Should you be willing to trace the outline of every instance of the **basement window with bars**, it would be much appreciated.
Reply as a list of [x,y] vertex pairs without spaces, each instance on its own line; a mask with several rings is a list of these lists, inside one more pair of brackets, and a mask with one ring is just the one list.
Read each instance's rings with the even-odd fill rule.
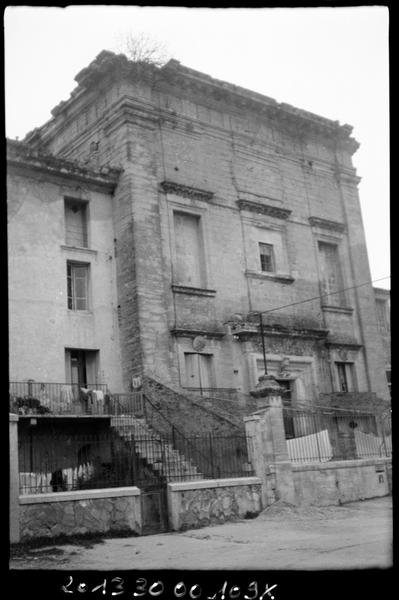
[[65,232],[66,244],[70,246],[86,248],[88,247],[87,223],[87,203],[80,200],[68,199],[64,199],[65,215]]
[[67,282],[68,304],[68,309],[77,311],[82,310],[89,310],[89,301],[88,297],[89,285],[89,264],[83,263],[78,263],[67,261]]
[[259,247],[260,258],[261,270],[263,272],[275,272],[275,265],[274,252],[273,245],[260,242]]

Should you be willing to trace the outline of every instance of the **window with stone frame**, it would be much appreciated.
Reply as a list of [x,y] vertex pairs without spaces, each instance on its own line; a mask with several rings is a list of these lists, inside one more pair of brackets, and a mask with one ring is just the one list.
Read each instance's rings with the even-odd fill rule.
[[264,242],[259,242],[259,251],[261,271],[264,272],[268,272],[272,273],[276,271],[275,265],[275,261],[274,248],[272,244],[262,243]]
[[185,286],[198,288],[202,288],[206,287],[204,247],[201,226],[201,216],[187,212],[178,211],[174,211],[173,216],[174,220],[175,248],[176,255],[174,269],[174,283]]
[[336,244],[319,241],[318,245],[319,251],[319,260],[321,280],[322,296],[322,304],[336,306],[345,306],[346,302],[345,295],[343,291],[344,286],[342,272],[339,257],[338,245]]
[[65,240],[67,245],[72,246],[86,248],[88,247],[87,222],[87,202],[82,201],[77,199],[65,198],[64,202],[65,216]]

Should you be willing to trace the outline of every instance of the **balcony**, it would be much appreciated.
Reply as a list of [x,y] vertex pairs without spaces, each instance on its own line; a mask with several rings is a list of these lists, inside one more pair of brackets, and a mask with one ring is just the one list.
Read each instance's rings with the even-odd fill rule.
[[20,416],[38,416],[42,417],[65,416],[106,416],[129,415],[141,416],[144,412],[142,392],[122,393],[111,393],[106,384],[87,384],[86,388],[75,384],[28,381],[26,382],[9,382],[9,411]]

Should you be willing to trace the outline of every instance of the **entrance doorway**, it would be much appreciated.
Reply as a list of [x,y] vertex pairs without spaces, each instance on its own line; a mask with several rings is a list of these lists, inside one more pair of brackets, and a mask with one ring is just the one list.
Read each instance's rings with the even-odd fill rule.
[[99,352],[96,350],[89,350],[68,348],[70,349],[65,349],[66,381],[71,383],[75,387],[84,388],[97,384],[98,374],[98,356]]
[[281,394],[283,406],[286,410],[283,410],[283,418],[286,437],[288,439],[295,437],[294,421],[294,417],[293,413],[290,409],[292,408],[292,396],[293,392],[292,387],[292,380],[282,379],[277,379],[280,386],[283,390]]

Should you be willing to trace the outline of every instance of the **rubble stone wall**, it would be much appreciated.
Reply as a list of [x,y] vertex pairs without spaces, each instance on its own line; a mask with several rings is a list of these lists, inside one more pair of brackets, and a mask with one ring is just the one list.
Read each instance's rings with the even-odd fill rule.
[[26,541],[32,538],[55,537],[62,535],[79,535],[92,533],[106,533],[112,531],[130,531],[134,533],[141,533],[141,519],[140,490],[134,486],[127,488],[121,488],[72,492],[67,492],[26,496],[20,497],[20,541]]
[[244,478],[208,480],[168,484],[168,499],[169,521],[171,529],[176,531],[202,527],[212,524],[246,518],[254,517],[262,510],[261,501],[261,480],[256,477]]

